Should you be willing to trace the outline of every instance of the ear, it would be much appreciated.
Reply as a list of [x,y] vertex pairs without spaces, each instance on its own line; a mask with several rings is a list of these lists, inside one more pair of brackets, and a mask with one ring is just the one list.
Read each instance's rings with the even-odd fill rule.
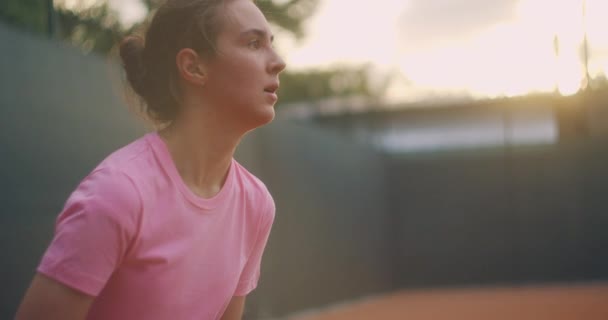
[[188,48],[184,48],[177,53],[176,58],[176,64],[178,72],[181,78],[187,82],[195,85],[204,86],[207,80],[206,71],[202,60],[198,53],[192,49]]

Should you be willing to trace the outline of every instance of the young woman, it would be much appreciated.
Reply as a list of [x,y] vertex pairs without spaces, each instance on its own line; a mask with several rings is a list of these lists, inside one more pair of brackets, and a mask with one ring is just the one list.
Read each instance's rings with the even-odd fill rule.
[[192,319],[241,319],[245,298],[258,284],[261,259],[274,218],[274,203],[264,184],[238,164],[232,156],[242,137],[249,131],[273,120],[279,82],[278,75],[286,66],[272,47],[272,37],[267,20],[251,0],[168,0],[155,14],[144,39],[130,36],[121,43],[120,52],[127,77],[133,89],[142,98],[148,115],[165,125],[160,131],[151,133],[113,153],[88,175],[71,195],[57,221],[55,235],[40,264],[36,275],[17,313],[18,320],[121,319],[171,320]]

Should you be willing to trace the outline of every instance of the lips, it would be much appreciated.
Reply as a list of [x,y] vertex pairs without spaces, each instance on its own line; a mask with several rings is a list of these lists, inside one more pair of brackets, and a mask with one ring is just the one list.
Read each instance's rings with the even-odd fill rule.
[[270,85],[269,85],[264,88],[264,91],[268,93],[276,94],[277,91],[279,87],[279,85],[278,83],[274,83]]

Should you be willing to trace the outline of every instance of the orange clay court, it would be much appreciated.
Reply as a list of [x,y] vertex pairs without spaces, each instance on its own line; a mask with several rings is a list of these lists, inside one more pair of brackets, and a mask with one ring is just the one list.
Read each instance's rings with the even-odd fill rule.
[[358,320],[366,319],[383,320],[519,320],[608,320],[608,283],[564,285],[510,288],[494,288],[430,290],[408,291],[370,299],[348,305],[342,305],[317,312],[304,314],[290,318],[290,320]]

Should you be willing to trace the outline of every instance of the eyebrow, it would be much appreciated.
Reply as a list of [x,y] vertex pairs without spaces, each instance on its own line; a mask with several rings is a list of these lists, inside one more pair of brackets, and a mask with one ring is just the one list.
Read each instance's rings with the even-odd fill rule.
[[[243,37],[248,35],[253,34],[258,36],[264,38],[268,37],[268,33],[265,31],[261,29],[257,29],[253,28],[255,29],[250,29],[243,32],[241,34]],[[274,35],[271,34],[270,37],[270,41],[273,42],[274,40]]]

